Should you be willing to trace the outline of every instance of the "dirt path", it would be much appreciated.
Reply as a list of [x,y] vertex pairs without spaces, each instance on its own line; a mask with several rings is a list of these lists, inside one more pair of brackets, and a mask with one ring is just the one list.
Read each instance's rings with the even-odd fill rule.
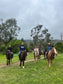
[[[7,67],[7,65],[6,64],[2,64],[1,66],[0,64],[0,68]],[[17,62],[12,64],[10,65],[16,65],[20,63],[21,62]],[[27,62],[34,61],[34,59],[29,59],[31,60],[24,61]],[[41,59],[43,59],[42,57]]]

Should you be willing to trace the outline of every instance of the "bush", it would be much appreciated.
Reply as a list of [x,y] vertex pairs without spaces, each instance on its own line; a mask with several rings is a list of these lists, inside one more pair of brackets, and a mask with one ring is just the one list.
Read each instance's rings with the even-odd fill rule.
[[[14,41],[9,42],[7,46],[7,49],[10,44],[12,47],[12,48],[13,53],[15,53],[19,52],[19,47],[22,42],[23,41],[18,40],[14,40]],[[26,50],[27,48],[28,50],[27,45],[24,41],[24,44],[26,48]]]
[[[19,47],[22,42],[21,40],[13,40],[7,44],[7,46],[4,45],[6,44],[2,44],[0,47],[0,52],[4,54],[6,53],[6,50],[9,46],[10,44],[12,47],[13,54],[14,53],[18,53],[19,51]],[[27,44],[24,42],[24,44],[27,50],[28,50]]]
[[63,52],[63,43],[61,42],[57,42],[55,45],[55,47],[59,52]]
[[2,46],[1,44],[0,50],[2,54],[5,54],[6,52],[6,47],[4,43]]

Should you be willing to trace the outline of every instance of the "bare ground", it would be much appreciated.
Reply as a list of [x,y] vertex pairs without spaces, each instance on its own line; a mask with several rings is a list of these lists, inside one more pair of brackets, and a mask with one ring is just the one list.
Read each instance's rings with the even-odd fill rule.
[[[0,68],[7,67],[7,65],[6,64],[2,64],[1,63]],[[16,62],[12,64],[9,65],[16,65],[20,63],[21,62]],[[34,59],[29,59],[31,60],[24,61],[27,62],[34,61]],[[43,58],[44,57],[40,58],[43,59]]]

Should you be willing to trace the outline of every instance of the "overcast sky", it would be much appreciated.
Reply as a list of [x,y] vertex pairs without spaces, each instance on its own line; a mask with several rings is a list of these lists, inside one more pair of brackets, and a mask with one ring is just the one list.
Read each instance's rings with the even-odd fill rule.
[[18,38],[31,39],[30,36],[30,30],[34,27],[39,24],[41,24],[45,27],[48,28],[49,31],[52,35],[54,39],[60,39],[60,34],[63,33],[63,0],[0,0],[0,18],[3,18],[3,20],[6,20],[10,18],[16,18],[19,26],[21,27],[21,30],[19,35]]

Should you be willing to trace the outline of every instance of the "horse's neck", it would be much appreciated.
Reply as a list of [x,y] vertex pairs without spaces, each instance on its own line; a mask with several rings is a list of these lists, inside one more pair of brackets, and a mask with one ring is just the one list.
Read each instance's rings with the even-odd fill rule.
[[35,54],[39,54],[39,49],[37,48],[35,52]]
[[54,49],[52,47],[51,52],[54,53]]
[[53,57],[55,55],[53,47],[49,52]]

